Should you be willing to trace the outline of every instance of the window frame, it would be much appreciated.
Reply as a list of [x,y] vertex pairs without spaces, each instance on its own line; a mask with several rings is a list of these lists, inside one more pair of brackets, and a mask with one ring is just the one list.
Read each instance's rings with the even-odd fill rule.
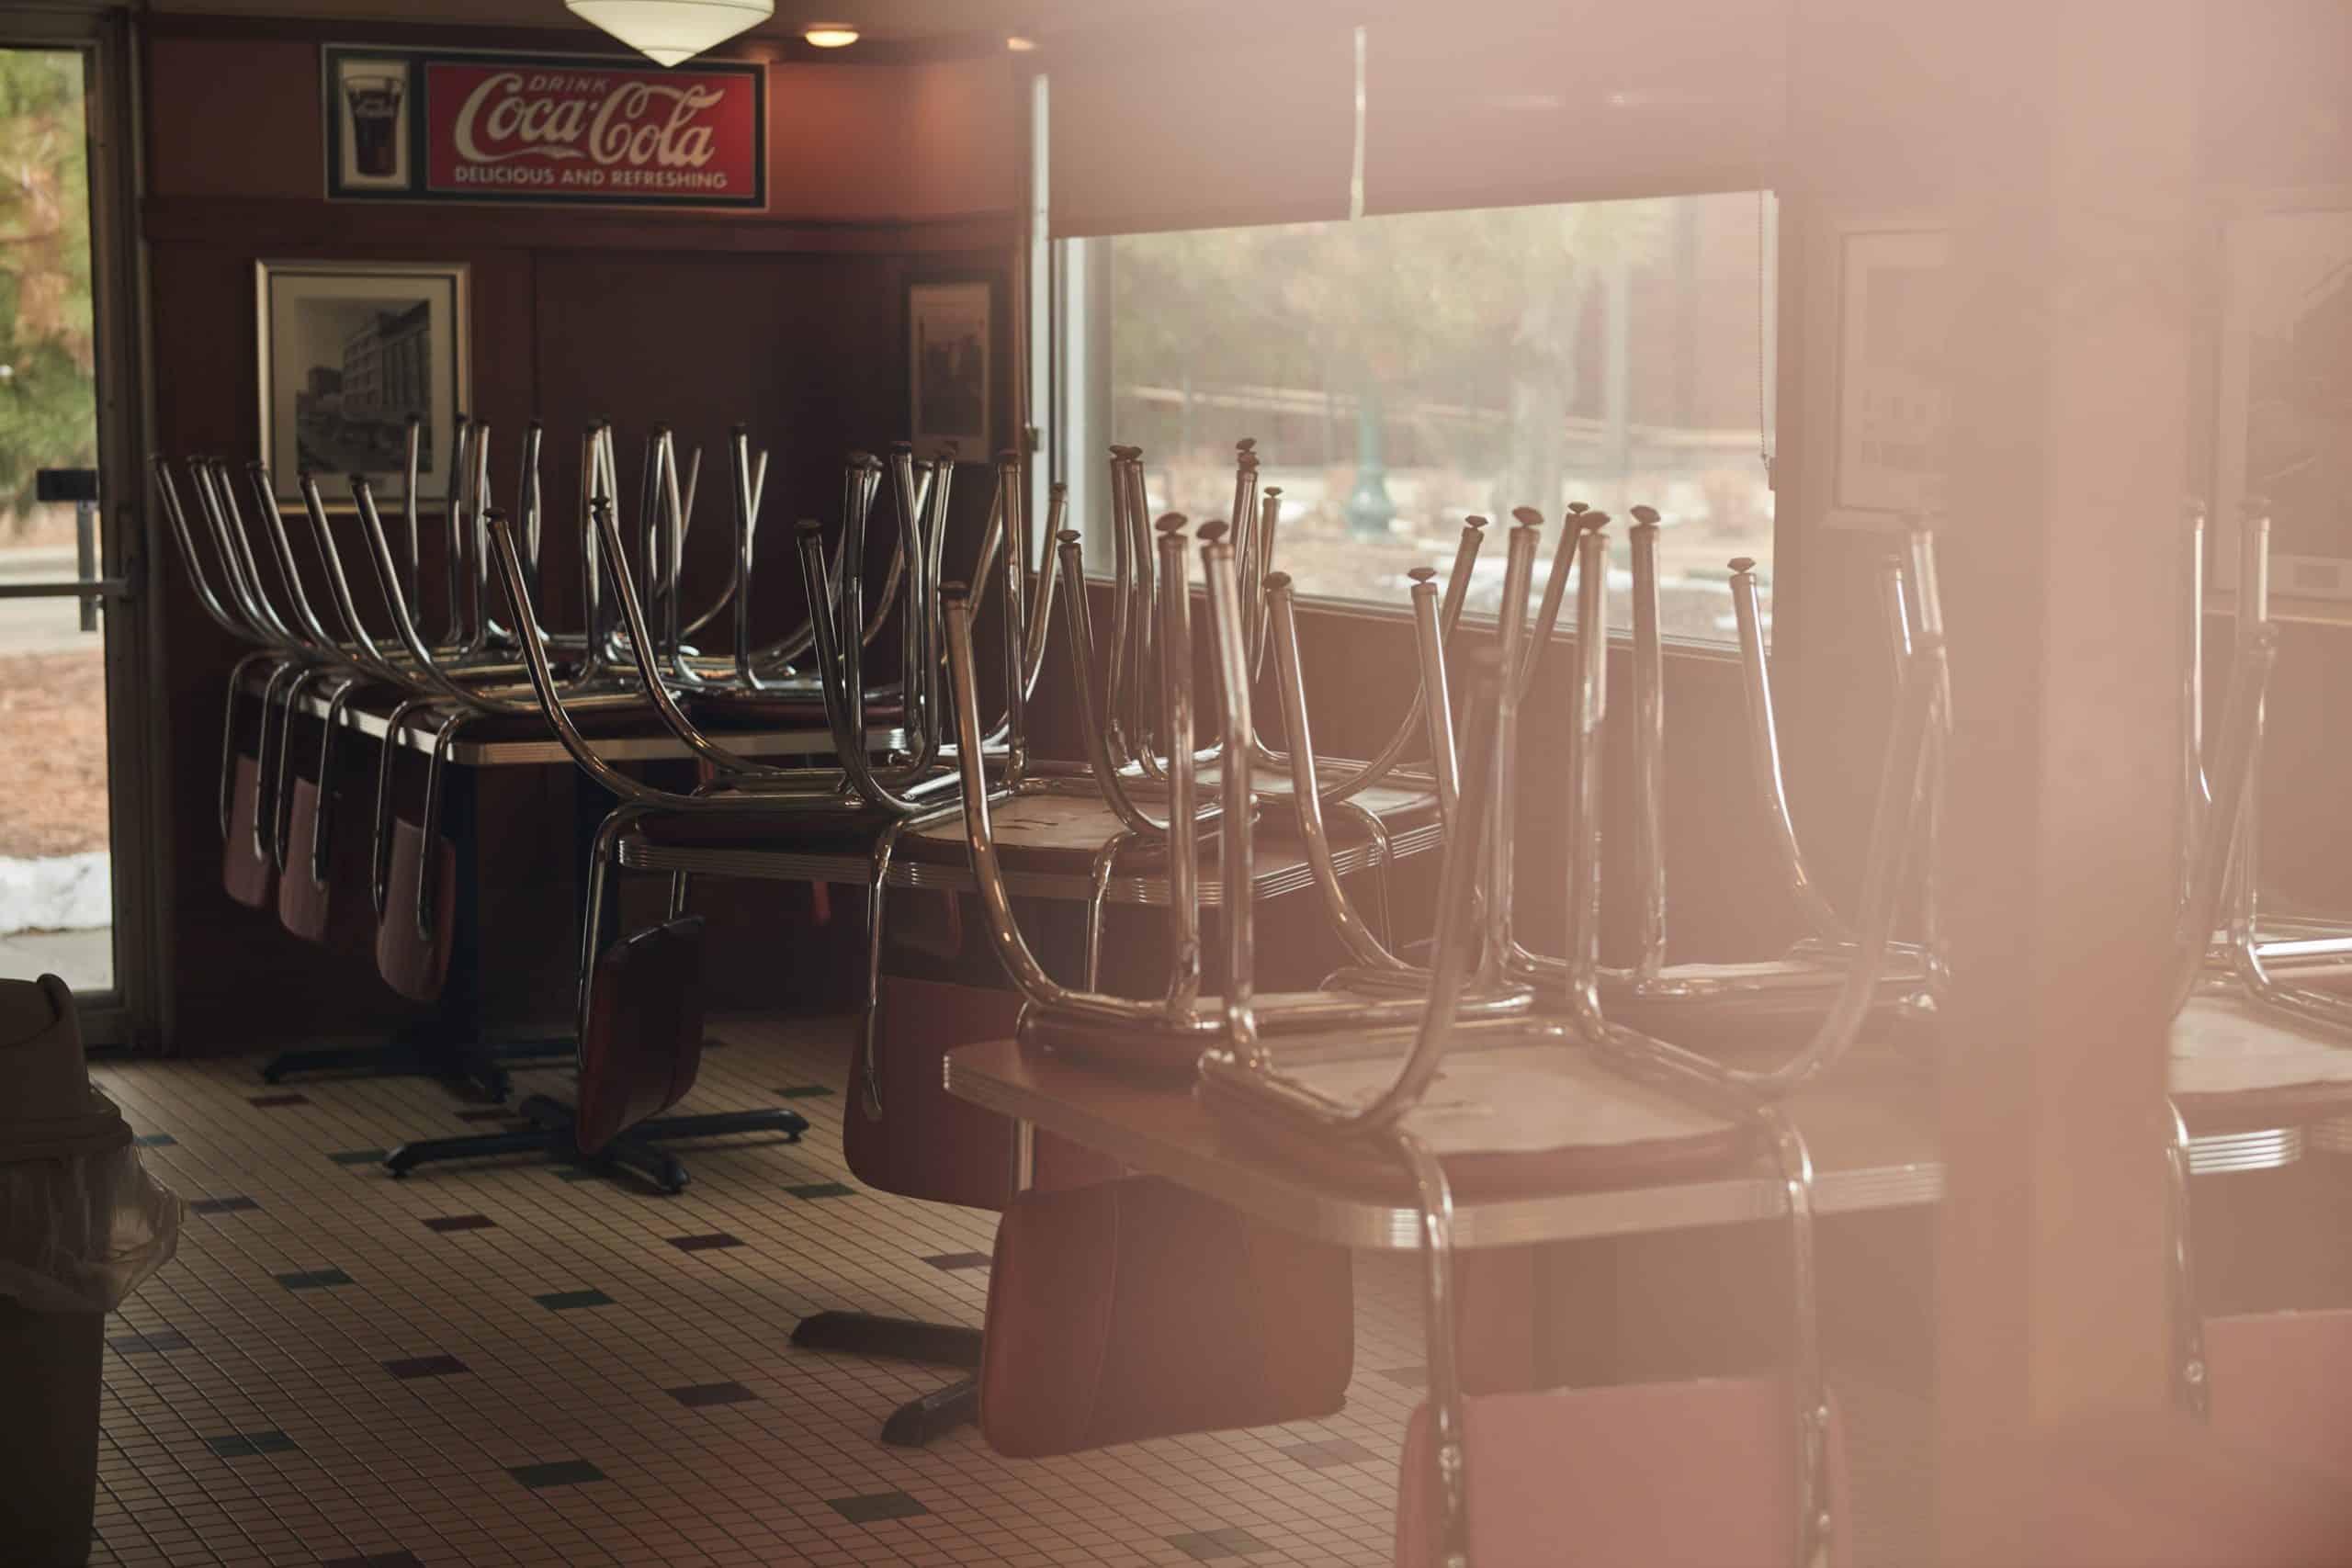
[[[1029,243],[1033,246],[1041,362],[1046,367],[1041,466],[1068,489],[1068,525],[1082,534],[1089,582],[1110,581],[1108,547],[1097,547],[1107,518],[1100,465],[1083,456],[1105,450],[1112,419],[1109,245],[1117,236],[1051,237],[1048,228],[1045,173],[1046,78],[1039,74],[1031,129],[1036,170]],[[1793,536],[1782,478],[1781,410],[1791,405],[1792,366],[1784,350],[1792,319],[1794,270],[1787,265],[1797,204],[1785,190],[1765,185],[1769,227],[1762,294],[1769,306],[1759,315],[1766,369],[1762,378],[1763,446],[1774,505],[1768,563],[1774,601],[1773,624],[1781,620]],[[1317,616],[1347,616],[1406,625],[1411,613],[1404,602],[1299,591],[1296,601]],[[1661,640],[1668,654],[1737,661],[1736,637],[1702,637],[1668,633]],[[1493,612],[1471,611],[1463,619],[1473,627],[1496,625]],[[1620,626],[1609,630],[1611,643],[1631,645],[1631,628]],[[1553,633],[1555,640],[1574,640],[1577,628],[1565,623]],[[1042,495],[1033,516],[1046,516]],[[1053,541],[1045,539],[1048,570]],[[1768,624],[1767,643],[1778,642]]]

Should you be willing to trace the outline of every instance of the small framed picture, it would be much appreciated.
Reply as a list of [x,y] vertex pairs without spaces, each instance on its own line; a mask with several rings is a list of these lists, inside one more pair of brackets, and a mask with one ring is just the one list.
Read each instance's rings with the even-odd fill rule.
[[365,473],[380,502],[403,499],[406,426],[412,414],[421,419],[420,486],[427,498],[446,492],[452,473],[455,417],[469,397],[468,271],[463,264],[386,264],[263,260],[256,264],[261,450],[281,500],[300,503],[300,472],[311,471],[329,501],[348,503],[347,476]]
[[912,284],[908,298],[911,438],[919,455],[934,457],[947,442],[956,443],[961,461],[984,463],[991,459],[991,284],[985,279]]
[[2352,192],[2343,192],[2330,204],[2260,212],[2233,219],[2224,229],[2225,278],[2219,373],[2214,580],[2217,590],[2234,592],[2238,572],[2237,533],[2250,502],[2258,503],[2271,518],[2270,588],[2276,600],[2352,602]]
[[1837,446],[1832,522],[1882,524],[1891,515],[1937,510],[1943,502],[1951,401],[1946,366],[1952,308],[1946,235],[1936,231],[1854,231],[1840,236],[1838,281]]
[[342,51],[328,51],[325,111],[328,137],[330,196],[410,190],[413,184],[412,132],[415,106],[410,60],[401,56],[375,56]]

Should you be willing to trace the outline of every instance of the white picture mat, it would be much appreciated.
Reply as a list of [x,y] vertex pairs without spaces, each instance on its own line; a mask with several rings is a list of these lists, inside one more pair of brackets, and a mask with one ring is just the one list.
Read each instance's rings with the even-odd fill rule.
[[[393,312],[423,303],[428,307],[427,403],[423,410],[428,438],[419,485],[427,498],[447,492],[455,463],[455,417],[469,396],[467,269],[462,264],[340,264],[265,261],[256,264],[261,362],[261,453],[282,499],[299,500],[305,434],[300,427],[300,400],[315,367],[342,367],[345,333],[369,311]],[[378,443],[363,461],[322,465],[313,472],[330,502],[348,503],[347,474],[364,472],[380,502],[403,500],[405,480],[398,451]]]

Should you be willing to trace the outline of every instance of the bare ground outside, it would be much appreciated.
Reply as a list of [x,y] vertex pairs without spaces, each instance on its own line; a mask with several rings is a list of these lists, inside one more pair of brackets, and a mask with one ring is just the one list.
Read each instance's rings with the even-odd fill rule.
[[37,859],[102,850],[108,846],[106,716],[103,657],[95,638],[88,649],[0,655],[0,858]]

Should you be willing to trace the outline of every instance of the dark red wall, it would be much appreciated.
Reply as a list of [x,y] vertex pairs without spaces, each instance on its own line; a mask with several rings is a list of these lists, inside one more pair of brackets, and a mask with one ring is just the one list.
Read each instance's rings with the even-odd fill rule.
[[[978,275],[999,279],[997,364],[1011,365],[1003,285],[1018,200],[1019,96],[1003,61],[907,58],[881,65],[804,62],[797,46],[770,47],[769,207],[761,213],[622,212],[330,203],[322,198],[319,30],[218,18],[168,18],[151,24],[144,51],[156,447],[246,459],[258,451],[254,264],[262,257],[452,261],[468,265],[471,286],[470,413],[492,421],[498,489],[511,495],[518,433],[536,415],[548,425],[548,616],[576,625],[575,452],[588,418],[610,418],[633,437],[662,419],[718,464],[726,427],[741,420],[773,453],[764,540],[784,541],[792,518],[836,512],[842,451],[899,435],[906,426],[905,288],[913,279]],[[371,1033],[413,1013],[377,980],[367,952],[321,953],[221,893],[214,806],[222,681],[239,649],[198,614],[178,562],[157,538],[165,633],[161,668],[173,816],[157,852],[170,858],[167,985],[177,1049],[248,1049],[260,1039]],[[552,888],[571,886],[575,788],[570,770],[529,768],[484,777],[481,809],[497,827],[484,870],[494,1019],[561,1018],[573,961],[567,920],[545,919]],[[333,41],[578,50],[577,35],[510,35],[389,27],[361,38],[342,28]],[[712,488],[698,510],[687,592],[696,600],[723,580],[724,491]],[[719,967],[768,974],[794,928],[770,919],[736,922],[768,962]],[[985,470],[972,468],[959,490],[959,516],[986,509]],[[745,908],[789,914],[776,889]],[[633,439],[623,446],[624,477],[637,466]]]

